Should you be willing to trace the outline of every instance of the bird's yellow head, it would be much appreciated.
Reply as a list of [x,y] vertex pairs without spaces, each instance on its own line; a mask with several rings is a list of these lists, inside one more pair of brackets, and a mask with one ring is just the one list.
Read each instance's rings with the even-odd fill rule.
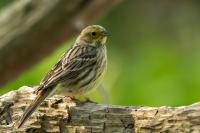
[[107,36],[109,35],[105,28],[99,25],[93,25],[89,26],[82,30],[81,34],[79,36],[76,41],[78,43],[80,43],[85,44],[85,43],[93,45],[99,44],[103,44],[103,45],[105,44],[107,40]]

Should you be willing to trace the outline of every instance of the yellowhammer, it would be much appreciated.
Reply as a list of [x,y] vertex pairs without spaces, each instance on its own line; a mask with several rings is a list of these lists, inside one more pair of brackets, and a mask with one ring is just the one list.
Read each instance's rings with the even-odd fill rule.
[[37,95],[35,99],[25,111],[23,115],[17,124],[17,128],[20,128],[23,124],[30,116],[35,110],[44,100],[44,99],[52,94],[57,88],[61,88],[68,96],[73,96],[83,94],[87,92],[99,84],[101,78],[106,69],[107,61],[106,47],[105,44],[107,39],[108,33],[102,26],[96,25],[85,27],[77,38],[74,44],[62,57],[49,72],[41,82],[39,86],[36,91],[36,95]]

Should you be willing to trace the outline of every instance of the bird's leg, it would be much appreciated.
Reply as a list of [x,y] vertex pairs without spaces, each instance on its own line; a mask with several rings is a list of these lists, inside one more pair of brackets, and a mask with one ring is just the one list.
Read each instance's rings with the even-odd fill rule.
[[84,95],[85,100],[84,103],[97,103],[93,101],[89,98],[85,96]]
[[66,97],[70,98],[71,101],[77,101],[76,97],[74,96],[68,96]]

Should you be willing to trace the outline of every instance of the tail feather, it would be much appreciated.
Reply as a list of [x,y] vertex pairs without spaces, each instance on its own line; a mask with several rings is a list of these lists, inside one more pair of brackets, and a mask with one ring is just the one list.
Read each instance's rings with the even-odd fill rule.
[[31,115],[44,100],[47,96],[48,98],[48,96],[51,92],[53,90],[49,88],[47,89],[48,88],[44,89],[39,92],[34,100],[25,111],[23,115],[18,122],[16,126],[16,128],[20,128]]

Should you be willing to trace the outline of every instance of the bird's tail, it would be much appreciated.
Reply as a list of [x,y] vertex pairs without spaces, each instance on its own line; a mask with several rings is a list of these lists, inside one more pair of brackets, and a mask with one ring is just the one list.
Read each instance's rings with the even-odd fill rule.
[[17,121],[16,128],[20,128],[31,115],[44,100],[44,99],[50,95],[53,89],[52,86],[51,88],[47,88],[43,89],[37,93],[37,95],[35,99],[34,100],[25,111],[24,113],[18,122]]

